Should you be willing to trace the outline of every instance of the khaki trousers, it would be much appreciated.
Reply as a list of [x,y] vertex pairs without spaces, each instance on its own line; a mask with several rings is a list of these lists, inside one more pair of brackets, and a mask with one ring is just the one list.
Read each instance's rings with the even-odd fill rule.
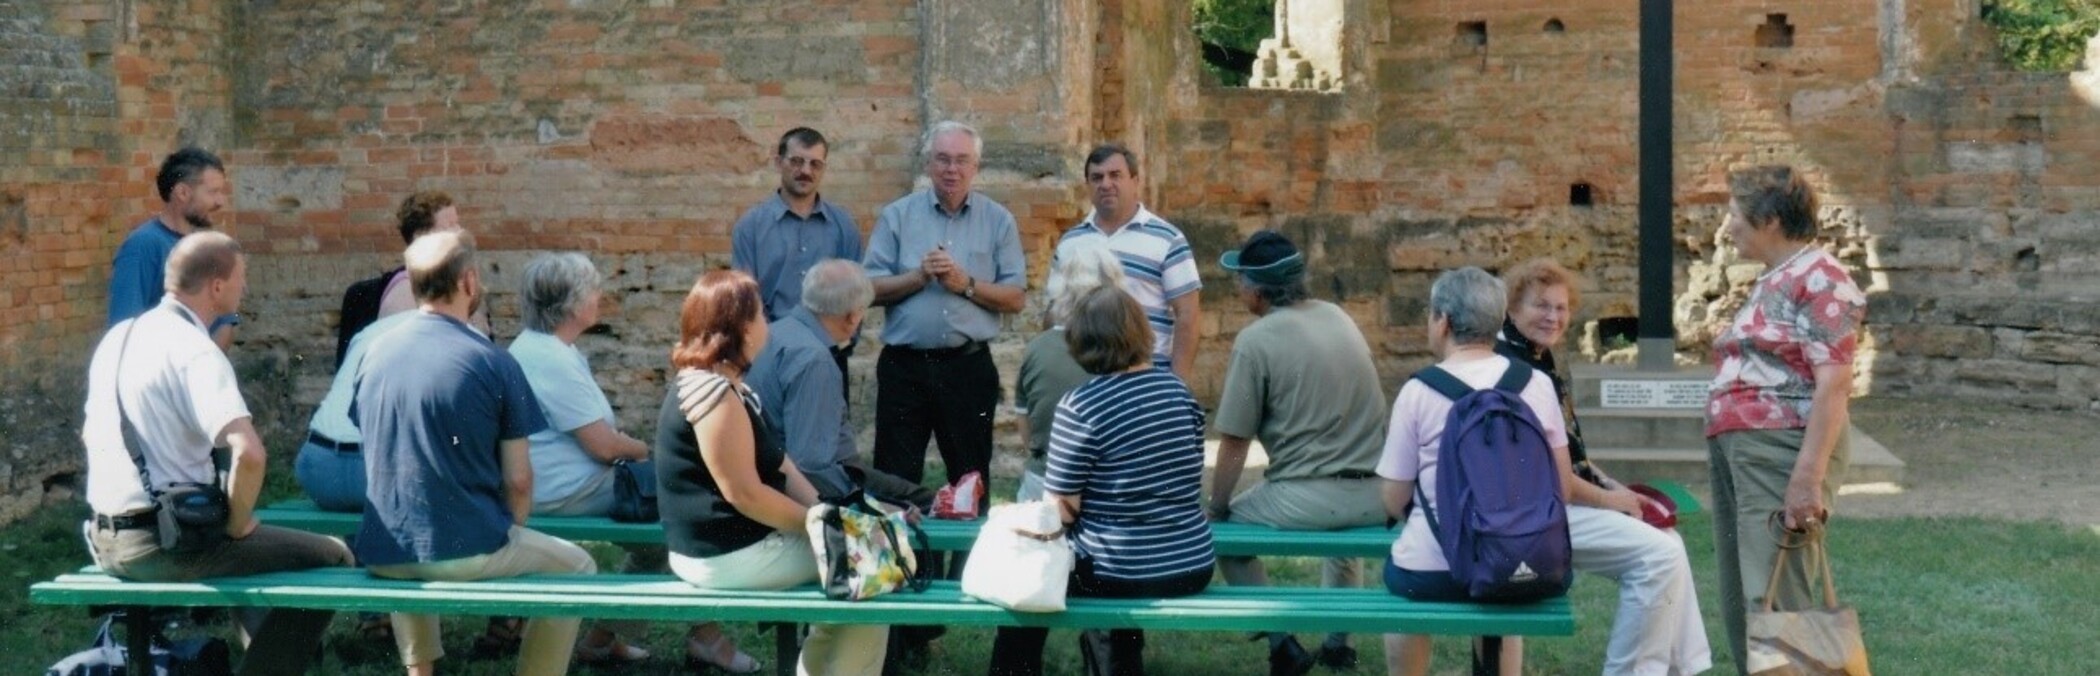
[[[1380,490],[1380,479],[1373,477],[1360,479],[1312,478],[1265,482],[1249,489],[1232,500],[1230,522],[1250,523],[1288,530],[1329,530],[1382,524],[1385,516]],[[1269,583],[1259,558],[1243,556],[1220,556],[1217,563],[1223,578],[1231,586],[1265,586]],[[1331,588],[1359,587],[1361,582],[1361,561],[1349,558],[1330,558],[1323,561],[1320,586]],[[1338,645],[1346,643],[1345,633],[1329,634],[1328,643]]]
[[[1761,608],[1780,546],[1771,516],[1783,509],[1785,492],[1805,436],[1805,429],[1731,431],[1709,439],[1710,479],[1712,485],[1716,556],[1720,574],[1719,587],[1723,598],[1720,610],[1738,673],[1746,673],[1744,663],[1747,615],[1751,608]],[[1787,578],[1779,582],[1777,602],[1783,607],[1800,608],[1818,600],[1811,592],[1800,558],[1790,559]],[[1849,464],[1849,439],[1840,433],[1822,485],[1823,501],[1831,505]]]
[[[435,581],[467,581],[518,576],[533,573],[597,573],[597,566],[589,553],[571,542],[518,526],[509,528],[509,543],[493,553],[435,562],[397,564],[367,567],[372,574],[385,578]],[[517,673],[528,675],[555,675],[567,672],[580,624],[579,618],[531,618],[525,623]],[[444,656],[438,615],[391,613],[396,640],[404,666],[432,663]]]

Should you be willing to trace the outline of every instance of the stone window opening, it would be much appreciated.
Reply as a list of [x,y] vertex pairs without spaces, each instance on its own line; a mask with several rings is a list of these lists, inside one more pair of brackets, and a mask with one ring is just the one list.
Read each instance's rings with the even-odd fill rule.
[[1555,17],[1547,20],[1542,27],[1542,32],[1548,34],[1554,35],[1563,34],[1567,28],[1560,18]]
[[1755,45],[1760,48],[1789,49],[1793,46],[1795,27],[1788,23],[1786,13],[1766,14],[1766,22],[1758,26],[1753,35]]
[[1569,186],[1569,202],[1570,207],[1593,207],[1596,202],[1596,196],[1594,186],[1586,182],[1575,182]]
[[1457,23],[1454,30],[1454,46],[1462,48],[1485,49],[1489,39],[1487,23],[1483,21],[1469,21]]

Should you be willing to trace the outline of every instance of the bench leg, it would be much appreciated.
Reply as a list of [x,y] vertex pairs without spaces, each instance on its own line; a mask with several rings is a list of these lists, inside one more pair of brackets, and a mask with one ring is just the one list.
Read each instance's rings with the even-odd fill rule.
[[799,641],[800,625],[793,623],[772,623],[775,634],[775,673],[779,676],[794,676],[799,655]]
[[124,616],[125,639],[127,648],[126,663],[126,672],[135,674],[152,673],[151,640],[155,633],[154,620],[151,607],[142,606],[125,606],[120,611]]

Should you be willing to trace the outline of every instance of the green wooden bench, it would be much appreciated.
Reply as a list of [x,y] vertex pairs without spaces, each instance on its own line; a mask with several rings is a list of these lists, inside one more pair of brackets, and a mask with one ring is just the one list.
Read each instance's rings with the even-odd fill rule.
[[[1385,558],[1397,533],[1376,526],[1326,531],[1285,530],[1250,524],[1213,523],[1214,545],[1219,556],[1287,556]],[[563,539],[628,544],[661,544],[663,536],[659,523],[618,523],[602,517],[569,517],[535,516],[528,519],[528,527]],[[292,500],[274,504],[256,513],[264,523],[324,534],[347,535],[356,532],[361,518],[359,514],[322,511],[309,500]],[[966,551],[974,541],[982,521],[957,521],[929,519],[922,521],[931,548],[940,551]],[[1695,498],[1679,484],[1657,483],[1658,487],[1671,494],[1684,514],[1696,513],[1701,508]]]
[[[956,626],[1020,626],[1240,632],[1265,631],[1495,635],[1572,635],[1575,623],[1566,598],[1518,606],[1413,602],[1373,588],[1343,589],[1214,586],[1199,595],[1169,599],[1069,599],[1068,610],[1058,613],[1018,613],[967,598],[953,582],[937,581],[924,593],[896,593],[861,602],[830,601],[814,585],[787,591],[703,591],[668,575],[541,575],[473,582],[428,582],[381,579],[354,568],[331,568],[176,583],[124,581],[90,569],[31,586],[30,599],[40,604],[125,606],[142,612],[145,606],[288,607],[345,611],[384,611],[694,622],[707,620],[788,623],[894,624],[901,621]],[[792,625],[781,623],[778,630],[782,652],[775,665],[792,671]],[[146,632],[129,632],[142,641]]]

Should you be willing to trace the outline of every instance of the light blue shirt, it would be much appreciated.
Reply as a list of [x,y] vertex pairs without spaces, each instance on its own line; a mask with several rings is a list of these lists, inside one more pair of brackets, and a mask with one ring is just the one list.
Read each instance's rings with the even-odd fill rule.
[[315,411],[309,426],[310,430],[339,443],[361,443],[363,437],[349,413],[355,394],[356,378],[369,347],[376,337],[399,325],[417,313],[413,312],[401,312],[379,319],[357,333],[347,346],[343,363],[334,376],[330,389]]
[[[934,191],[927,188],[899,199],[882,208],[868,245],[864,266],[871,277],[893,276],[917,269],[926,253],[944,244],[957,265],[981,284],[987,282],[1010,286],[1026,286],[1025,260],[1015,220],[1007,209],[981,193],[971,192],[957,213],[950,214],[940,209]],[[949,348],[994,337],[1000,331],[999,315],[932,282],[923,289],[888,307],[881,337],[883,343],[922,349]]]
[[611,404],[595,381],[586,358],[579,350],[554,336],[527,329],[507,348],[520,366],[549,426],[529,436],[530,456],[534,473],[534,503],[545,503],[563,500],[582,488],[588,481],[613,469],[586,452],[573,432],[599,420],[615,426],[616,422]]

